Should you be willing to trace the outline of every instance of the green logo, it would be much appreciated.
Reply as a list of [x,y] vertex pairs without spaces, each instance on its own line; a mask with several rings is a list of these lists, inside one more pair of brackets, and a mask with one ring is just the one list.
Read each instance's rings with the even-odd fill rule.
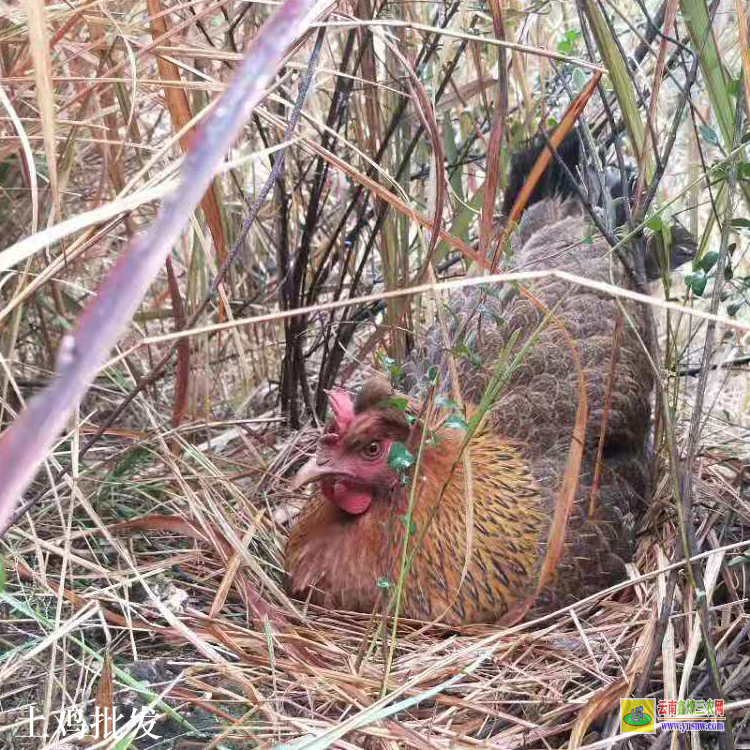
[[642,705],[633,707],[629,713],[622,718],[623,722],[633,727],[641,727],[646,726],[652,723],[653,718],[644,712],[644,708]]

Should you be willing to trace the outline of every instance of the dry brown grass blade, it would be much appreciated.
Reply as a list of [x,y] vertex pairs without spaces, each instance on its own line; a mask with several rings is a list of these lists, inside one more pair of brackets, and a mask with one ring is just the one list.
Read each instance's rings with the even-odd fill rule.
[[[497,190],[500,182],[501,156],[508,106],[507,70],[504,50],[501,46],[498,51],[500,75],[497,87],[494,116],[488,140],[486,160],[487,164],[481,216],[478,252],[481,257],[490,259],[490,245],[493,234]],[[490,0],[494,32],[497,38],[502,40],[505,36],[501,6],[498,0]]]
[[738,20],[738,31],[740,43],[739,47],[743,76],[742,76],[745,98],[746,112],[750,112],[750,36],[748,30],[748,23],[750,19],[750,13],[747,3],[743,3],[742,0],[735,0],[735,4]]
[[620,699],[625,698],[631,693],[632,686],[643,671],[648,655],[649,647],[655,628],[655,620],[650,619],[639,635],[638,642],[633,650],[632,655],[625,669],[625,676],[600,690],[596,694],[587,705],[579,714],[572,730],[569,742],[569,750],[575,750],[582,745],[585,736],[591,724],[606,714],[618,707]]
[[[117,111],[114,89],[105,87],[96,98],[97,104],[104,113],[103,118],[107,131],[109,143],[102,144],[101,148],[103,164],[107,166],[102,171],[100,179],[100,188],[97,203],[102,203],[103,193],[108,177],[117,192],[121,193],[127,181],[125,177],[122,160],[122,149],[117,147],[119,137]],[[106,44],[103,24],[95,22],[103,18],[103,13],[97,17],[92,17],[87,25],[92,38],[101,43],[100,58],[100,69],[104,68],[110,58],[111,49]],[[135,232],[131,216],[127,213],[123,218],[130,236]],[[97,92],[92,91],[81,103],[80,108],[82,112],[86,111],[90,100]]]
[[[498,83],[498,79],[490,76],[483,75],[479,75],[475,80],[456,86],[452,92],[444,94],[435,108],[437,114],[448,111],[459,106],[465,106],[474,98],[481,94],[485,93]],[[418,115],[414,114],[409,114],[409,121],[417,119]]]
[[[501,250],[506,244],[525,207],[528,200],[541,177],[547,168],[553,155],[549,148],[545,148],[541,152],[520,192],[507,218],[495,250],[490,272],[494,273],[498,264]],[[551,145],[556,149],[573,129],[576,121],[598,86],[603,73],[596,71],[586,86],[567,109],[558,126],[551,135],[549,139]]]
[[[367,134],[365,135],[369,153],[377,153],[379,145],[377,136],[383,132],[381,107],[378,98],[377,80],[378,82],[376,58],[372,42],[373,37],[368,31],[362,28],[357,28],[356,32],[362,53],[361,74],[363,79],[371,84],[365,87],[364,105],[366,121],[368,126]],[[370,0],[358,0],[358,16],[364,18],[371,18],[373,14]]]
[[442,144],[442,135],[439,128],[432,103],[421,81],[406,59],[394,45],[390,45],[394,54],[402,63],[409,76],[408,80],[413,100],[418,106],[418,112],[421,120],[430,137],[430,141],[433,151],[432,155],[433,163],[433,176],[435,187],[434,209],[427,251],[422,265],[411,283],[418,283],[427,274],[427,270],[432,264],[435,250],[443,232],[444,220],[444,212],[446,205],[446,178],[444,164],[444,154]]
[[[223,263],[227,253],[217,191],[218,187],[215,179],[200,202],[216,248],[219,264]],[[184,88],[171,85],[164,87],[164,95],[169,113],[176,130],[181,130],[193,117]],[[160,0],[147,0],[150,17],[151,31],[153,40],[163,39],[165,46],[169,47],[172,43],[167,31],[165,12],[161,6]],[[176,64],[169,60],[162,54],[157,54],[156,58],[160,75],[164,80],[181,82],[180,70]],[[189,152],[196,132],[191,129],[180,138],[180,145],[185,153]]]
[[[177,350],[175,393],[172,411],[172,428],[180,427],[186,411],[189,395],[190,355],[190,343],[187,338],[178,343]],[[175,324],[177,330],[184,328],[187,323],[183,302],[178,283],[170,256],[166,260],[166,267],[169,293],[171,300]]]
[[[417,111],[419,118],[430,136],[430,142],[433,148],[432,154],[435,185],[435,206],[430,228],[428,246],[424,259],[411,284],[417,284],[428,273],[433,261],[436,248],[443,235],[443,217],[446,204],[446,182],[442,138],[431,101],[422,83],[407,60],[393,44],[386,40],[392,52],[408,73],[407,81],[414,101],[419,105]],[[355,370],[357,363],[363,361],[383,340],[387,332],[385,328],[378,328],[360,348],[354,360],[344,371],[340,381],[346,383]],[[396,307],[398,314],[392,319],[392,325],[401,326],[409,309],[408,305],[400,304]]]
[[52,70],[47,15],[44,0],[24,0],[23,5],[27,13],[30,48],[33,62],[36,87],[36,98],[39,109],[50,184],[51,195],[56,215],[60,217],[60,197],[58,189],[57,159],[56,152],[56,112],[52,82]]
[[88,739],[95,742],[112,737],[116,731],[112,665],[112,660],[110,652],[106,650],[104,657],[95,699],[95,722],[93,728],[93,735],[89,735]]
[[592,723],[619,705],[619,701],[628,696],[630,684],[628,679],[622,677],[599,691],[595,695],[578,714],[570,735],[568,746],[569,750],[575,750],[582,745],[585,736]]
[[305,147],[324,158],[328,162],[377,195],[377,197],[387,202],[394,208],[427,229],[438,235],[438,238],[460,252],[467,258],[485,267],[485,263],[476,251],[443,229],[436,230],[432,220],[406,205],[402,200],[385,188],[318,144],[309,140],[304,142]]
[[667,60],[667,54],[669,46],[668,37],[673,33],[672,29],[675,22],[679,0],[667,0],[663,30],[664,35],[659,46],[659,50],[657,62],[653,77],[652,88],[647,116],[647,121],[651,123],[653,127],[646,127],[644,133],[644,144],[639,156],[637,171],[637,180],[634,192],[633,211],[637,212],[649,170],[649,147],[658,154],[658,143],[652,143],[652,134],[656,131],[655,126],[657,107],[661,85]]

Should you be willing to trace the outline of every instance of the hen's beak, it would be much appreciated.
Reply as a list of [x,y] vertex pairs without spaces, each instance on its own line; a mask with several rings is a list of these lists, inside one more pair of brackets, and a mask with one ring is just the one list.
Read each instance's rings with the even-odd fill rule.
[[292,480],[289,488],[294,491],[299,489],[304,486],[313,482],[318,481],[332,474],[331,468],[329,462],[319,463],[319,457],[317,454],[312,456],[297,473]]

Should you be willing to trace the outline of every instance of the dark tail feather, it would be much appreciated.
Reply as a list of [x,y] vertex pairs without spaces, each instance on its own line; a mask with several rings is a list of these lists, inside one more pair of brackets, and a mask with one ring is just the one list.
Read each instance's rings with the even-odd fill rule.
[[[505,217],[509,214],[538,157],[546,146],[546,142],[540,138],[536,138],[525,148],[512,155],[509,179],[504,196],[502,212]],[[560,165],[556,158],[553,158],[534,189],[526,205],[528,207],[546,198],[553,197],[567,198],[576,196],[577,192],[569,176]],[[572,131],[563,141],[556,151],[572,175],[576,177],[580,159],[580,142],[576,131]]]
[[[567,135],[556,152],[569,171],[564,170],[557,158],[553,158],[529,198],[526,208],[551,196],[561,199],[576,198],[580,192],[576,189],[583,173],[587,183],[587,191],[594,205],[602,208],[603,202],[600,189],[600,182],[586,166],[582,157],[579,133],[575,130]],[[651,237],[647,243],[645,262],[646,275],[649,281],[654,281],[692,259],[697,251],[696,239],[676,220],[671,227],[671,245],[666,253],[662,246],[661,237]],[[546,145],[546,140],[537,137],[530,145],[514,154],[512,158],[508,184],[503,199],[502,214],[508,216],[537,159]],[[620,170],[607,169],[604,178],[604,184],[614,204],[616,226],[624,226],[627,218],[624,202],[634,185],[635,173],[632,169],[627,170],[628,192],[624,190]]]

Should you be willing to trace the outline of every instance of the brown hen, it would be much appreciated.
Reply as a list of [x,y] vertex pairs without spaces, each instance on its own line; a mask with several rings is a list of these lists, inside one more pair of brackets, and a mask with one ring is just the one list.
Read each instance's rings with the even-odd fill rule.
[[[451,340],[460,345],[457,360],[460,388],[471,418],[499,363],[522,353],[487,416],[472,437],[468,451],[472,474],[473,524],[467,560],[467,505],[460,452],[466,433],[450,405],[436,410],[426,426],[421,402],[431,365],[438,365],[443,386],[449,379],[441,333],[436,326],[404,364],[408,409],[383,378],[367,381],[354,400],[341,389],[330,394],[331,417],[316,454],[297,476],[297,486],[317,481],[320,487],[291,530],[286,549],[287,586],[292,595],[329,607],[370,613],[399,577],[410,492],[393,462],[393,445],[402,444],[415,456],[424,445],[416,474],[409,550],[413,550],[399,610],[405,617],[457,624],[498,620],[536,591],[574,428],[579,398],[579,371],[583,373],[588,403],[585,447],[575,502],[557,572],[536,598],[536,612],[566,605],[619,581],[633,550],[634,519],[647,496],[646,446],[653,373],[644,345],[646,322],[641,305],[547,276],[526,285],[529,296],[512,287],[463,289],[449,297]],[[590,240],[592,230],[577,199],[565,195],[565,186],[547,179],[547,194],[537,192],[514,237],[506,269],[530,271],[559,268],[593,280],[634,288],[631,277],[603,240]],[[691,248],[688,242],[672,253],[672,261],[685,261]],[[601,455],[596,490],[592,496],[598,450]],[[516,162],[515,183],[529,157]]]

